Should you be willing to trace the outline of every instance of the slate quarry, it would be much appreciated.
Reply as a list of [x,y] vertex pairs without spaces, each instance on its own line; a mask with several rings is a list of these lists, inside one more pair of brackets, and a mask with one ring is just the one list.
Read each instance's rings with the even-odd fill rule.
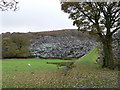
[[88,52],[94,48],[95,48],[96,44],[93,40],[81,40],[77,38],[72,36],[62,37],[47,36],[43,36],[45,37],[42,37],[38,40],[31,44],[30,49],[31,53],[34,57],[43,58],[63,58],[61,59],[66,58],[79,58],[83,56],[88,53]]

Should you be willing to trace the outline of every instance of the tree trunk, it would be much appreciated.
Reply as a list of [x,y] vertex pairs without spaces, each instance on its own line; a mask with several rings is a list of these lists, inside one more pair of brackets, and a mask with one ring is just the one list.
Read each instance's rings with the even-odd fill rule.
[[102,43],[103,43],[103,67],[102,65],[103,69],[105,67],[110,69],[114,69],[114,60],[113,55],[112,42],[112,37],[106,37]]

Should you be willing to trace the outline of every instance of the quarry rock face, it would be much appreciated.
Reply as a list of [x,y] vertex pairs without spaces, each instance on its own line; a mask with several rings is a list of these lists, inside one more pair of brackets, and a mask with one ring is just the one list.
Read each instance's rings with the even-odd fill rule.
[[75,37],[70,36],[68,37],[57,37],[49,36],[45,36],[41,38],[35,42],[31,44],[30,49],[32,55],[36,57],[43,58],[79,58],[86,54],[91,50],[94,48],[95,48],[96,44],[93,40],[80,40]]

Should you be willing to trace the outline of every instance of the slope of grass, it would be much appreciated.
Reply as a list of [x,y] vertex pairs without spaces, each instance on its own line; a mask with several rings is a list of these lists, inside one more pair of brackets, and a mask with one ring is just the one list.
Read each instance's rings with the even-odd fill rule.
[[77,60],[77,63],[81,65],[88,65],[95,66],[97,64],[95,64],[98,57],[98,52],[97,48],[95,48],[92,50],[86,55]]

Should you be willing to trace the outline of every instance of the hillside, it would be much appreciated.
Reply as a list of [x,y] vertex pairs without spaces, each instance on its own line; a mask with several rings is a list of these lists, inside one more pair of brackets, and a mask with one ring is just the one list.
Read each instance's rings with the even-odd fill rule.
[[6,37],[10,37],[15,34],[19,34],[23,35],[29,39],[31,43],[32,42],[33,42],[39,39],[44,36],[48,36],[59,37],[64,36],[62,37],[67,36],[73,36],[79,38],[80,40],[84,40],[89,38],[90,39],[91,39],[91,35],[90,37],[89,32],[84,32],[84,35],[83,32],[79,31],[75,29],[65,29],[63,30],[56,30],[52,31],[38,32],[34,32],[22,33],[16,32],[12,33],[8,32],[6,33],[2,33],[2,37],[5,38]]
[[[98,38],[92,35],[90,35],[88,31],[86,32],[82,32],[75,29],[66,29],[62,30],[58,30],[42,32],[36,32],[20,33],[15,32],[17,33],[12,33],[6,32],[8,33],[2,33],[2,38],[8,37],[6,38],[8,38],[14,35],[22,35],[22,37],[26,37],[30,42],[30,52],[31,52],[33,56],[42,57],[46,58],[46,56],[50,56],[48,58],[55,57],[60,58],[64,57],[62,58],[78,58],[84,55],[90,51],[94,46],[95,48],[95,39],[99,39]],[[119,50],[120,52],[119,43],[119,37],[116,41],[115,39],[113,43],[113,47],[114,53],[116,58],[119,58]],[[119,32],[118,35],[116,34],[118,36],[119,36]],[[82,51],[81,49],[82,47]],[[80,52],[81,51],[83,52]],[[59,53],[56,53],[57,52]]]

